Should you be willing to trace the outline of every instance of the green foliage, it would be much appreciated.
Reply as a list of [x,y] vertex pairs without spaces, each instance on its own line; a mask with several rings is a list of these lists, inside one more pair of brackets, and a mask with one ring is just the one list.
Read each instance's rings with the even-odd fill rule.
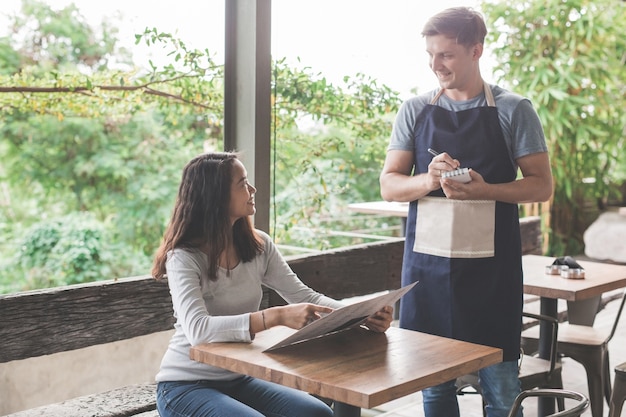
[[123,252],[124,247],[114,247],[107,226],[96,219],[92,214],[83,212],[74,212],[60,218],[42,221],[27,230],[23,239],[19,244],[19,251],[14,263],[7,268],[11,275],[23,274],[27,279],[21,281],[21,289],[51,287],[92,281],[105,278],[109,279],[115,276],[116,269],[132,259],[121,257],[113,259],[113,254]]
[[394,116],[400,103],[397,93],[363,74],[344,77],[344,85],[334,86],[319,74],[315,74],[308,68],[298,69],[286,67],[282,59],[275,63],[274,85],[276,138],[274,142],[274,161],[275,182],[274,186],[275,240],[279,243],[321,249],[336,247],[339,243],[320,239],[320,235],[331,229],[351,227],[347,222],[339,227],[332,217],[339,217],[346,221],[345,208],[349,202],[376,200],[380,198],[378,180]]
[[624,127],[626,123],[626,62],[626,3],[607,0],[528,0],[523,2],[485,2],[482,6],[491,29],[487,39],[498,62],[496,73],[504,84],[514,91],[530,98],[537,110],[543,125],[549,147],[555,186],[550,219],[551,238],[549,252],[556,255],[582,253],[582,233],[597,215],[597,211],[608,198],[616,194],[620,184],[625,181],[623,149],[625,140]]
[[0,75],[9,75],[13,74],[19,70],[20,62],[20,56],[18,52],[13,49],[8,38],[0,38]]
[[[0,167],[0,225],[7,240],[0,245],[4,253],[0,286],[14,290],[146,273],[172,206],[182,166],[205,147],[218,147],[222,119],[221,92],[219,79],[203,80],[209,72],[199,66],[214,67],[210,60],[186,51],[185,45],[164,34],[146,39],[153,46],[177,48],[180,57],[173,64],[160,69],[152,66],[150,71],[110,69],[127,58],[117,47],[116,30],[104,25],[94,31],[72,5],[57,12],[40,2],[24,2],[23,15],[13,17],[14,36],[0,40],[0,76],[0,111],[3,115],[0,125],[0,153],[3,163]],[[10,254],[22,249],[14,243],[20,241],[30,224],[47,231],[38,221],[49,221],[51,230],[57,230],[56,217],[69,212],[89,213],[103,228],[97,257],[85,253],[84,239],[74,239],[78,246],[73,250],[70,243],[65,243],[64,252],[73,259],[60,261],[58,256],[48,259],[45,264],[34,259],[32,264],[13,262]],[[61,264],[68,270],[51,278],[49,272]],[[196,106],[192,99],[202,100],[202,106]],[[33,239],[51,235],[36,234]],[[44,44],[46,50],[34,50]],[[211,75],[220,74],[217,68]]]
[[117,27],[104,19],[100,27],[92,28],[73,3],[59,10],[54,10],[44,2],[36,0],[22,0],[22,13],[13,17],[10,30],[16,43],[16,47],[20,53],[23,68],[37,64],[37,71],[42,73],[48,71],[65,67],[73,68],[77,65],[82,65],[92,71],[104,70],[114,61],[116,65],[130,65],[130,55],[128,51],[116,47],[118,31]]
[[[84,19],[74,7],[54,11],[44,4],[29,0],[23,9],[23,16],[15,16],[14,27],[20,28],[20,36],[0,39],[0,158],[4,159],[0,171],[0,229],[9,239],[0,246],[5,255],[0,260],[0,287],[8,291],[146,273],[172,208],[182,166],[193,156],[208,149],[221,150],[223,119],[223,66],[215,64],[209,51],[189,49],[183,41],[153,28],[136,35],[136,41],[166,52],[172,61],[160,67],[149,61],[146,69],[116,65],[126,61],[124,51],[117,48],[116,29],[104,34],[106,24],[95,29],[84,25]],[[273,97],[274,107],[274,208],[277,241],[281,244],[322,248],[348,244],[351,238],[339,237],[319,238],[316,229],[340,228],[348,202],[378,199],[378,177],[394,115],[400,102],[396,93],[364,75],[346,76],[342,85],[333,85],[308,69],[289,68],[280,60],[274,63]],[[35,228],[24,252],[18,246],[31,226]],[[38,41],[49,44],[44,49],[35,50]],[[6,256],[17,251],[20,262]],[[90,45],[88,39],[97,39],[97,45]],[[76,213],[67,219],[65,213]]]
[[[398,94],[385,85],[378,85],[376,80],[363,74],[344,77],[344,85],[338,87],[331,84],[319,74],[312,73],[310,68],[298,69],[287,67],[282,59],[274,64],[274,90],[277,130],[293,127],[307,114],[313,122],[334,123],[338,125],[350,127],[356,139],[369,139],[383,135],[388,137],[390,125],[386,123],[380,124],[380,118],[395,113],[399,104]],[[316,153],[318,155],[324,150],[318,149]],[[369,149],[374,153],[379,149]]]
[[[60,199],[68,211],[91,211],[103,220],[108,219],[119,231],[117,235],[143,248],[149,254],[154,248],[154,243],[159,241],[163,225],[163,207],[170,206],[181,166],[202,147],[202,141],[197,141],[190,135],[183,138],[166,136],[151,113],[135,115],[122,123],[108,126],[104,120],[102,124],[90,119],[72,118],[61,123],[49,116],[33,116],[7,123],[0,129],[0,133],[7,141],[5,172],[8,183],[16,189],[43,189],[47,192],[39,197],[41,203],[54,204]],[[171,148],[178,150],[172,155]]]

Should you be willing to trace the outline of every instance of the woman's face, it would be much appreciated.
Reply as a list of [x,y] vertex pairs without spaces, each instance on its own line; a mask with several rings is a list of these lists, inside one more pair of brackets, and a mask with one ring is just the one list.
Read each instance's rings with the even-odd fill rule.
[[243,164],[238,160],[234,160],[230,199],[229,212],[232,223],[243,217],[254,215],[256,211],[255,206],[254,195],[256,192],[256,188],[249,183],[247,177],[247,172]]

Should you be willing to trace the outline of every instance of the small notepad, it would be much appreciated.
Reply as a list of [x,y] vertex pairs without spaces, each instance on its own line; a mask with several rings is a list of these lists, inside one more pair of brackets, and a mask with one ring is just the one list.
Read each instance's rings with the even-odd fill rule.
[[450,179],[464,183],[467,183],[471,181],[471,178],[469,172],[469,168],[459,168],[453,171],[447,171],[441,174],[443,179],[450,178]]

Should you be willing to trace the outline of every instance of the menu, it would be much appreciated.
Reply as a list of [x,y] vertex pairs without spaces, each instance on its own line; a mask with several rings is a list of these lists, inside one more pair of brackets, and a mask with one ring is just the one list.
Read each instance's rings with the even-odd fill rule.
[[367,318],[380,310],[387,305],[393,305],[405,294],[415,286],[417,282],[411,284],[376,297],[342,307],[312,322],[264,351],[265,352],[271,351],[315,338],[321,337],[360,326],[365,322]]

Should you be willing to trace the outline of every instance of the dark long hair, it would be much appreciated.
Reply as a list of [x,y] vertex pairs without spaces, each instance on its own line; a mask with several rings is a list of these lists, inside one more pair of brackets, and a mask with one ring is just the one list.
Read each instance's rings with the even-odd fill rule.
[[232,236],[235,249],[242,262],[248,262],[263,250],[263,244],[256,232],[249,216],[237,220],[231,229],[229,213],[230,193],[233,176],[233,163],[238,157],[236,153],[230,152],[205,153],[194,158],[184,167],[178,193],[172,215],[163,237],[162,243],[156,253],[152,270],[152,276],[157,279],[163,279],[167,273],[165,267],[168,252],[176,248],[188,249],[203,247],[208,248],[209,279],[217,281],[217,275],[219,256],[226,248]]

